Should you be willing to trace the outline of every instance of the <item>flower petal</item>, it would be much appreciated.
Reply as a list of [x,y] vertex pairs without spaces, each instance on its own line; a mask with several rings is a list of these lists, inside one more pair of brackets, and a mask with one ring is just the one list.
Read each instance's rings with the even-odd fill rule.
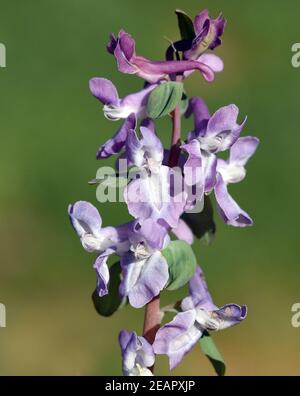
[[88,202],[83,201],[79,201],[74,204],[69,206],[68,210],[70,219],[73,226],[79,237],[81,237],[87,233],[92,234],[98,236],[101,232],[102,220],[100,215],[97,209],[93,205]]
[[210,54],[206,53],[202,55],[196,60],[206,65],[215,72],[222,72],[224,69],[224,63],[222,59],[216,55],[214,54]]
[[160,140],[157,136],[152,130],[142,126],[140,128],[142,136],[141,140],[138,139],[136,132],[132,130],[128,132],[127,147],[127,153],[129,162],[139,167],[140,168],[145,165],[151,170],[158,171],[161,164],[163,160],[164,150],[163,146]]
[[149,376],[154,375],[146,368],[154,366],[155,361],[155,357],[152,346],[149,343],[144,337],[138,337],[135,332],[130,333],[124,330],[120,332],[119,338],[119,342],[121,347],[122,357],[122,366],[124,375],[131,376]]
[[148,101],[149,95],[157,85],[153,84],[148,86],[140,91],[133,94],[131,94],[125,97],[124,98],[121,102],[121,106],[125,109],[127,113],[132,114],[130,113],[135,113],[137,118],[143,118],[147,116],[147,112],[146,109]]
[[194,243],[194,237],[193,233],[191,229],[184,220],[180,219],[178,225],[175,229],[172,229],[173,234],[180,240],[184,241],[191,245]]
[[124,31],[120,31],[119,36],[119,43],[122,51],[125,57],[129,62],[131,59],[135,54],[135,42],[131,35],[128,33]]
[[214,303],[210,294],[208,290],[207,283],[206,283],[202,269],[198,266],[195,273],[193,277],[189,283],[189,291],[191,296],[193,300],[194,306],[198,306],[206,310],[211,311],[218,309]]
[[[224,151],[231,147],[235,143],[239,137],[242,130],[246,122],[246,118],[241,125],[237,124],[237,118],[239,113],[239,109],[234,105],[230,105],[221,108],[211,117],[208,123],[206,133],[202,143],[202,148],[206,150],[210,149],[209,147],[216,152]],[[204,148],[203,145],[205,143],[204,139],[206,139],[206,143],[209,148]]]
[[109,80],[104,78],[92,78],[89,82],[90,92],[91,90],[92,95],[102,102],[105,105],[118,105],[119,101],[118,91],[117,90],[113,83]]
[[141,308],[149,302],[161,292],[167,283],[169,278],[167,262],[160,252],[156,252],[147,259],[143,260],[136,259],[135,255],[130,253],[122,257],[121,263],[123,271],[123,276],[124,278],[121,284],[120,290],[121,296],[128,296],[130,304],[135,308]]
[[249,136],[250,137],[243,137],[238,139],[235,144],[231,147],[230,154],[230,158],[229,162],[234,164],[238,166],[245,166],[248,161],[254,154],[260,142],[257,138]]
[[108,256],[99,256],[96,260],[94,264],[94,269],[96,270],[97,276],[97,283],[96,288],[100,298],[108,294],[108,285],[110,276],[109,271],[107,264]]
[[[177,176],[176,172],[165,166],[161,166],[159,173],[149,175],[145,172],[142,173],[140,178],[132,181],[127,187],[124,192],[124,198],[129,211],[132,216],[143,221],[151,217],[154,220],[162,220],[172,228],[176,228],[180,217],[184,210],[186,199],[186,194],[181,191],[172,194],[173,184],[177,183],[180,175]],[[172,175],[174,175],[174,183],[172,180]]]
[[141,126],[140,129],[141,133],[143,137],[142,141],[144,148],[145,151],[148,152],[149,156],[154,160],[158,162],[163,162],[164,148],[162,143],[155,133],[153,133],[153,130],[143,126]]
[[141,126],[146,128],[150,130],[151,132],[152,130],[152,133],[156,134],[156,128],[155,123],[152,119],[148,118],[146,118],[141,122]]
[[246,318],[247,314],[247,306],[243,305],[244,306],[240,306],[235,304],[229,304],[212,313],[214,314],[213,315],[218,324],[218,326],[217,330],[221,330],[229,328],[238,324]]
[[137,166],[138,167],[142,167],[142,166],[144,162],[144,152],[142,143],[138,138],[137,133],[133,130],[129,130],[128,133],[126,143],[126,150],[127,156],[129,163],[130,163]]
[[128,74],[136,74],[138,70],[131,62],[131,59],[134,54],[135,43],[130,34],[123,31],[122,30],[119,34],[117,41],[114,42],[115,47],[114,51],[114,55],[117,61],[118,69],[120,72]]
[[114,52],[118,43],[118,41],[115,36],[115,35],[111,33],[109,37],[109,41],[107,45],[107,50],[110,54],[114,54]]
[[247,314],[247,307],[234,304],[228,304],[222,308],[212,311],[208,311],[201,308],[197,306],[197,315],[196,320],[198,325],[205,330],[210,331],[218,331],[229,328],[238,324],[246,318]]
[[189,139],[188,140],[190,141],[194,139],[199,136],[203,135],[206,129],[207,123],[210,118],[210,114],[207,106],[203,99],[202,99],[198,97],[194,97],[190,99],[188,108],[185,115],[188,119],[193,113],[194,115],[194,122],[195,128],[193,133],[189,135]]
[[196,16],[194,20],[194,27],[196,35],[196,36],[200,35],[203,31],[204,25],[206,21],[210,19],[209,17],[209,13],[207,9],[205,9]]
[[206,152],[202,152],[202,162],[203,170],[205,185],[204,189],[205,193],[210,193],[214,188],[216,184],[216,178],[217,162],[217,158],[214,154],[210,154]]
[[155,221],[151,217],[141,222],[140,228],[138,229],[137,233],[140,239],[140,241],[144,241],[151,249],[156,250],[160,250],[166,247],[166,243],[168,242],[168,233],[167,228]]
[[[188,158],[185,164],[184,169],[185,182],[188,186],[199,185],[203,188],[203,194],[204,192],[204,181],[202,157],[201,148],[200,144],[198,140],[194,139],[189,143],[180,147],[188,153]],[[201,197],[198,198],[201,199]]]
[[245,227],[253,225],[253,221],[252,220],[247,213],[242,210],[230,195],[228,192],[227,187],[221,175],[218,173],[217,179],[217,183],[215,187],[215,194],[218,205],[218,210],[225,223],[237,227]]
[[119,130],[114,136],[101,146],[97,153],[97,159],[102,159],[110,157],[111,155],[119,153],[125,145],[129,131],[133,129],[134,130],[136,126],[136,118],[134,114],[131,114],[125,121],[122,126]]
[[169,356],[170,366],[171,370],[175,368],[187,353],[189,353],[200,338],[202,334],[201,330],[195,327],[196,314],[194,310],[190,310],[176,315],[173,321],[158,330],[153,347],[155,354],[165,354]]

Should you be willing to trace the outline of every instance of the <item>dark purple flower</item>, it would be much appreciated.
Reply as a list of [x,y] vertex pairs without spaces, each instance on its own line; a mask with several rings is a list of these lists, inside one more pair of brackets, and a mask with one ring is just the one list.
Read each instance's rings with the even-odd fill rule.
[[218,331],[236,325],[245,319],[247,314],[247,307],[234,304],[230,304],[223,307],[219,308],[214,304],[208,291],[201,268],[197,268],[196,272],[189,285],[190,289],[190,297],[187,297],[182,303],[182,312],[176,315],[172,322],[162,327],[157,333],[153,347],[155,354],[168,354],[170,361],[170,368],[173,369],[179,364],[182,359],[195,345],[199,340],[205,331]]
[[129,332],[124,330],[120,332],[119,339],[122,355],[122,368],[124,376],[153,376],[153,375],[150,369],[155,363],[155,357],[152,346],[149,343],[144,337],[140,337],[134,332]]
[[117,38],[113,35],[111,35],[107,48],[110,53],[114,55],[117,61],[119,71],[128,74],[134,74],[153,84],[157,83],[162,80],[168,80],[170,75],[178,74],[182,74],[196,70],[200,71],[205,79],[210,82],[214,80],[214,72],[220,71],[219,67],[215,68],[215,59],[206,58],[206,64],[202,58],[195,60],[171,61],[152,61],[143,57],[136,55],[135,48],[135,42],[131,36],[131,35],[122,30],[121,30]]
[[228,192],[227,188],[228,184],[237,183],[241,182],[245,178],[246,174],[245,166],[248,161],[254,154],[260,141],[254,137],[244,137],[237,140],[235,144],[231,147],[229,160],[225,161],[221,159],[218,160],[217,171],[217,182],[215,188],[215,194],[218,205],[218,210],[225,223],[237,227],[244,227],[251,226],[253,222],[249,215],[241,209]]
[[194,22],[195,38],[192,43],[191,49],[185,52],[185,59],[197,59],[208,49],[212,50],[219,46],[222,42],[220,37],[223,35],[226,24],[226,20],[221,15],[216,19],[210,18],[209,13],[206,9],[196,16]]

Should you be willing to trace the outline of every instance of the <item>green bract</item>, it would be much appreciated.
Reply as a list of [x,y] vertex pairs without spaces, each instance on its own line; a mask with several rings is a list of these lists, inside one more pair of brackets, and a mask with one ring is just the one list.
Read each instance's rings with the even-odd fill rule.
[[181,100],[183,93],[183,84],[175,82],[167,82],[163,83],[153,90],[150,95],[148,100],[147,109],[148,116],[153,119],[157,119],[169,114],[174,110]]
[[178,9],[175,11],[178,19],[179,29],[180,29],[181,37],[184,40],[193,40],[195,37],[194,27],[192,19],[183,11]]
[[110,271],[109,293],[103,297],[99,297],[96,289],[92,296],[93,303],[95,308],[99,315],[106,317],[112,316],[122,306],[124,301],[120,298],[119,293],[119,287],[121,280],[121,270],[120,263],[118,262],[111,266]]
[[201,213],[185,213],[181,218],[186,222],[193,232],[193,233],[198,239],[202,239],[208,244],[212,243],[214,239],[216,231],[216,227],[213,216],[213,208],[210,197],[206,195],[205,199],[204,208]]
[[212,364],[218,376],[224,376],[226,371],[226,367],[225,363],[212,338],[209,334],[208,332],[205,332],[200,340],[200,344],[202,352],[206,355]]
[[162,253],[166,260],[168,264],[169,268],[169,281],[167,289],[171,291],[176,290],[182,287],[187,284],[192,277],[194,275],[197,263],[196,258],[192,249],[190,245],[183,241],[174,241],[169,244],[167,248],[162,251]]

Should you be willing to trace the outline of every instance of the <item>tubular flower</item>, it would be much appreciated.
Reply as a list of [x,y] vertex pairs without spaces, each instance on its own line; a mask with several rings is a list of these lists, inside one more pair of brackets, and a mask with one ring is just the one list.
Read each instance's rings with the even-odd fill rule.
[[189,284],[190,296],[183,300],[181,307],[183,312],[176,315],[173,321],[162,327],[158,332],[153,346],[155,354],[168,354],[170,361],[170,368],[173,369],[180,363],[183,358],[195,345],[199,340],[205,331],[216,331],[228,328],[238,324],[246,318],[247,312],[247,307],[234,304],[229,304],[219,309],[214,303],[208,291],[206,283],[203,277],[202,270],[198,267],[194,276]]
[[121,254],[127,251],[129,247],[128,240],[128,233],[132,226],[131,224],[126,225],[115,228],[113,227],[108,227],[102,228],[102,219],[97,209],[91,204],[87,202],[81,201],[71,205],[70,204],[68,211],[71,223],[79,237],[83,247],[87,252],[99,254],[94,264],[94,268],[97,274],[97,290],[101,298],[108,293],[109,273],[107,262],[110,255],[115,254]]
[[155,356],[152,347],[144,337],[138,337],[135,332],[128,332],[124,330],[120,332],[119,339],[122,355],[122,364],[123,374],[126,376],[153,376],[153,375],[150,369],[154,364],[155,360]]
[[219,68],[215,68],[215,61],[210,58],[206,58],[206,63],[204,63],[204,59],[176,61],[152,61],[141,56],[136,55],[135,48],[135,42],[129,33],[121,30],[117,38],[113,35],[111,35],[110,40],[107,46],[108,52],[114,55],[117,61],[119,71],[126,74],[134,74],[153,84],[157,83],[162,80],[169,80],[169,75],[182,74],[196,70],[199,70],[205,79],[210,82],[214,80],[214,73],[220,71]]

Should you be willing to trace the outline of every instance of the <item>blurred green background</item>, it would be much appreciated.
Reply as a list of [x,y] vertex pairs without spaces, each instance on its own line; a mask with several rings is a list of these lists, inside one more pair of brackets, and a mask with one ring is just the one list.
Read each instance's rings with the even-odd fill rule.
[[[300,41],[299,15],[300,3],[295,0],[281,2],[269,0],[245,2],[213,0],[208,1],[180,0],[149,1],[128,0],[109,2],[98,0],[47,0],[7,1],[1,0],[0,41],[7,46],[7,69],[0,69],[1,148],[0,165],[1,188],[0,199],[0,302],[7,305],[7,328],[0,330],[0,375],[43,375],[116,375],[121,373],[121,360],[117,339],[120,328],[142,332],[143,312],[127,308],[110,319],[101,318],[95,313],[90,297],[95,285],[95,275],[92,269],[93,257],[84,252],[68,221],[66,205],[77,200],[88,200],[98,206],[106,225],[116,225],[129,218],[123,205],[97,204],[95,189],[87,184],[101,164],[95,160],[95,153],[99,145],[115,132],[117,125],[104,120],[101,108],[88,92],[88,79],[95,76],[104,76],[113,80],[123,95],[140,88],[142,81],[133,76],[118,74],[114,60],[105,50],[108,34],[123,28],[136,37],[138,53],[153,59],[162,59],[167,44],[165,37],[175,40],[178,36],[177,23],[173,11],[178,7],[193,15],[206,7],[215,17],[221,10],[228,20],[224,43],[216,52],[224,59],[226,69],[210,86],[196,73],[186,83],[188,95],[201,95],[206,99],[212,111],[223,105],[236,102],[243,116],[247,114],[249,118],[245,134],[253,134],[261,139],[260,149],[248,167],[249,173],[245,182],[231,189],[233,196],[254,218],[256,227],[244,230],[227,227],[217,218],[218,232],[214,245],[207,247],[197,242],[195,248],[216,303],[220,305],[231,302],[248,304],[249,316],[242,325],[215,335],[215,339],[227,362],[229,375],[300,375],[300,330],[291,326],[291,306],[300,301],[299,230],[299,116],[300,70],[291,67],[291,45]],[[213,375],[212,368],[196,347],[175,371],[174,375]],[[170,121],[159,122],[159,133],[165,143],[170,143]],[[164,356],[158,359],[157,374],[168,374],[168,362]],[[191,124],[184,123],[186,132]]]

